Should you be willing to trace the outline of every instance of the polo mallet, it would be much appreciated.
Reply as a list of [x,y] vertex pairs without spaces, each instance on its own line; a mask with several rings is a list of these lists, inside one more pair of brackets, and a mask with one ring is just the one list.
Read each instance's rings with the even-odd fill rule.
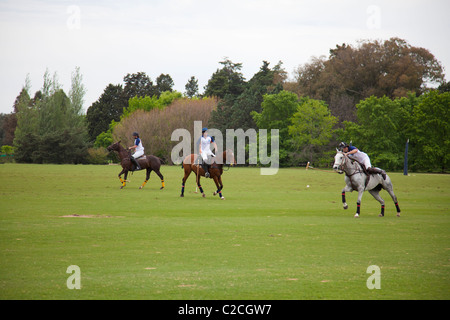
[[334,171],[324,170],[316,168],[314,168],[311,164],[310,166],[310,162],[307,162],[306,169],[306,170],[311,169],[322,171],[322,172],[335,173]]
[[199,165],[200,159],[199,161],[199,156],[197,156],[197,167],[196,182],[196,189],[195,193],[198,193],[198,183],[199,175],[198,177],[199,173]]

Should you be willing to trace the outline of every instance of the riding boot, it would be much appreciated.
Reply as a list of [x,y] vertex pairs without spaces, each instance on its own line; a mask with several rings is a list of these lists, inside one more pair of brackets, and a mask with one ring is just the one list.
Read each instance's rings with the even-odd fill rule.
[[386,180],[386,172],[384,170],[376,168],[371,167],[371,168],[368,169],[369,174],[370,173],[379,174],[384,178],[382,179]]
[[138,161],[133,157],[131,157],[131,161],[135,164],[135,170],[132,171],[135,171],[141,170],[141,168]]
[[209,170],[209,166],[205,161],[202,163],[202,167],[205,172],[205,178],[209,178],[210,176]]

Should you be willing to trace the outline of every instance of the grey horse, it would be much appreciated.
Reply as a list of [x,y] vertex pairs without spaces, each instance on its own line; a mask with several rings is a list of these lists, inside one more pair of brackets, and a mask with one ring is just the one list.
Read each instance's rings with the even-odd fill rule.
[[353,190],[358,191],[357,211],[354,217],[356,218],[360,216],[361,199],[364,191],[368,191],[381,205],[381,210],[380,217],[384,216],[385,203],[379,194],[380,190],[383,189],[387,191],[393,200],[395,204],[397,212],[397,217],[400,217],[400,210],[396,196],[393,191],[393,186],[390,178],[387,174],[385,180],[378,174],[372,174],[368,177],[364,172],[362,166],[356,161],[352,160],[341,151],[337,150],[333,167],[334,170],[340,173],[345,173],[345,179],[346,185],[342,191],[342,201],[344,209],[349,209],[345,199],[345,192],[352,192]]

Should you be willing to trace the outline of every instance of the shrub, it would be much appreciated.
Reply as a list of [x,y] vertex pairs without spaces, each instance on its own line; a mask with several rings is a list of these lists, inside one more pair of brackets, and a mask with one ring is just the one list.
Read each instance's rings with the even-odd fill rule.
[[101,147],[102,148],[89,148],[87,152],[88,152],[87,161],[91,164],[107,164],[108,160],[108,152],[105,148]]

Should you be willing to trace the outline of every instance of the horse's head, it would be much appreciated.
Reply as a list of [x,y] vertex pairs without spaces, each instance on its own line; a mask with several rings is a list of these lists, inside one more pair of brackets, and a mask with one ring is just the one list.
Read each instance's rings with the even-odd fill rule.
[[337,152],[335,156],[335,161],[333,167],[334,170],[339,173],[343,173],[342,169],[345,161],[345,156],[343,152],[336,149]]
[[107,147],[107,150],[110,151],[119,151],[120,149],[120,145],[121,147],[120,142],[122,141],[117,141],[119,142],[114,143]]

